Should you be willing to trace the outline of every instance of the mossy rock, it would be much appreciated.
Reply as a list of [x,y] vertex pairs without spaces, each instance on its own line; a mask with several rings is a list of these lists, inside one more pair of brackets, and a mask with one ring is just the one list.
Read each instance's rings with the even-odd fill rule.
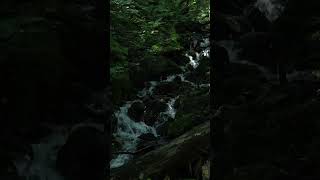
[[190,130],[194,127],[208,120],[208,115],[200,112],[196,112],[194,113],[190,113],[184,114],[180,113],[176,115],[176,119],[169,124],[168,129],[168,135],[170,138],[174,138],[179,136],[185,133]]
[[181,135],[189,129],[191,129],[193,125],[193,114],[189,113],[189,114],[180,115],[182,116],[176,118],[176,120],[169,124],[168,132],[168,136],[174,138],[172,137],[176,137],[180,135]]
[[112,91],[112,100],[114,104],[118,104],[123,100],[129,97],[130,93],[132,93],[133,90],[131,80],[130,82],[130,78],[129,71],[126,69],[122,69],[122,70],[115,73],[111,75]]
[[208,90],[205,88],[201,88],[181,97],[177,100],[177,104],[175,106],[177,109],[176,117],[174,121],[172,121],[169,125],[168,132],[168,136],[171,137],[176,137],[181,135],[195,126],[209,119],[207,117],[209,110],[209,97]]
[[160,57],[152,56],[148,56],[143,60],[142,65],[143,69],[145,69],[147,73],[146,74],[148,78],[147,80],[160,80],[158,79],[162,76],[166,76],[179,73],[182,72],[181,68],[175,63],[172,61],[163,57],[159,56]]
[[144,86],[144,82],[148,81],[147,80],[146,70],[138,64],[131,63],[130,65],[129,63],[129,72],[131,81],[134,87],[141,88],[145,87]]

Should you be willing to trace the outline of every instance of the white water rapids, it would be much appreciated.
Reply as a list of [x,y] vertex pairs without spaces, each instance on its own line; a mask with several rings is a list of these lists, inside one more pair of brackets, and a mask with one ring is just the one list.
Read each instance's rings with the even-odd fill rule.
[[[44,139],[41,143],[32,145],[33,155],[33,159],[26,155],[26,156],[15,161],[15,165],[18,171],[19,175],[27,180],[64,180],[54,168],[55,158],[59,147],[65,142],[66,138],[65,133],[59,130],[55,130],[53,134]],[[118,129],[116,136],[123,138],[123,150],[135,150],[137,144],[138,136],[144,133],[151,133],[156,136],[157,134],[154,127],[147,126],[145,123],[141,122],[138,123],[133,121],[127,116],[127,112],[132,102],[128,102],[120,108],[115,114],[118,119]],[[257,0],[255,6],[262,12],[263,12],[270,21],[276,20],[285,8],[274,0]],[[209,57],[210,50],[208,45],[209,44],[209,39],[205,39],[200,45],[200,47],[208,47],[200,53],[196,53],[196,58],[187,53],[186,56],[190,59],[189,64],[195,69],[199,64],[199,56],[204,56]],[[174,103],[178,97],[170,99],[167,103],[168,107],[166,111],[162,113],[162,117],[167,117],[174,118],[176,111],[174,108]],[[130,155],[120,155],[111,161],[111,168],[119,167],[125,163],[130,159]],[[155,81],[151,81],[149,87],[144,89],[137,94],[139,98],[152,94],[154,89],[160,82]],[[230,42],[224,42],[228,50],[232,60],[236,60],[238,49],[235,49],[230,46]],[[196,87],[196,84],[185,79],[184,74],[178,74],[176,75],[170,76],[164,81],[172,81],[175,77],[179,76],[183,82],[187,82]],[[207,87],[211,84],[202,84],[198,87]],[[248,63],[243,61],[242,61],[242,63]]]
[[[115,113],[118,123],[117,128],[117,132],[113,135],[117,138],[121,140],[122,146],[121,151],[126,152],[134,152],[139,141],[139,136],[148,133],[152,133],[156,137],[158,137],[156,130],[157,127],[162,124],[170,118],[175,119],[176,110],[174,107],[174,105],[179,96],[170,99],[167,103],[167,108],[165,112],[160,112],[161,122],[156,122],[152,127],[147,125],[143,122],[136,122],[128,116],[128,110],[134,101],[130,101],[125,104]],[[145,88],[138,92],[137,97],[142,98],[148,95],[152,95],[153,91],[160,82],[172,82],[176,77],[180,77],[183,82],[188,82],[192,86],[196,86],[196,84],[192,82],[185,79],[185,72],[181,74],[171,75],[166,78],[166,79],[159,82],[155,81],[149,81],[149,87],[145,87]],[[200,62],[201,56],[209,57],[210,50],[209,43],[210,45],[209,38],[205,38],[200,45],[204,49],[199,53],[195,51],[195,57],[186,53],[185,56],[189,58],[189,64],[195,69],[197,68]],[[128,162],[133,155],[127,154],[119,154],[116,158],[111,160],[110,168],[116,168],[121,166]],[[208,84],[202,84],[198,87],[206,87],[211,86]],[[187,67],[180,67],[186,71]]]

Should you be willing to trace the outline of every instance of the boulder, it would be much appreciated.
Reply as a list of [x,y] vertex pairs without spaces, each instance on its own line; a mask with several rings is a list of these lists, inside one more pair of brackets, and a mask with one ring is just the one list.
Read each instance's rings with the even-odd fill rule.
[[198,84],[201,84],[210,83],[210,78],[211,77],[207,76],[207,72],[210,72],[210,59],[206,57],[202,57],[197,68],[193,71],[191,73],[187,74],[186,79],[190,81],[195,82]]
[[169,123],[168,132],[168,136],[172,138],[176,137],[184,133],[189,130],[196,125],[200,124],[210,119],[208,118],[209,108],[209,94],[206,88],[204,88],[204,89],[196,91],[194,91],[186,95],[184,95],[178,98],[176,105],[177,109],[175,120]]
[[165,111],[167,107],[167,105],[165,101],[160,99],[160,101],[158,98],[151,100],[148,102],[146,102],[146,107],[145,118],[145,123],[150,126],[152,126],[155,122],[159,120],[160,116],[160,113]]
[[177,64],[177,65],[181,66],[185,66],[189,61],[188,56],[187,58],[184,54],[184,51],[182,50],[171,50],[173,51],[169,51],[162,54],[165,57],[171,60]]
[[128,99],[133,91],[133,88],[129,72],[129,70],[125,68],[118,71],[116,71],[113,73],[111,73],[112,93],[112,102],[115,104],[120,104],[124,101]]
[[129,63],[129,70],[130,80],[133,86],[139,88],[143,88],[144,86],[144,84],[147,80],[147,75],[145,69],[144,70],[140,63]]
[[182,72],[182,70],[176,63],[169,59],[160,56],[158,57],[146,57],[141,63],[142,66],[146,73],[145,74],[145,81],[158,80],[162,77],[165,77],[169,75],[177,74]]
[[142,121],[144,120],[145,106],[145,104],[141,101],[137,101],[133,103],[132,103],[130,108],[128,110],[128,114],[130,118],[137,122]]
[[143,134],[138,137],[140,140],[145,141],[151,141],[156,140],[156,137],[151,133],[146,133],[148,134]]
[[154,93],[154,95],[164,95],[172,97],[174,97],[177,95],[175,94],[179,92],[179,86],[180,88],[179,84],[178,84],[174,82],[162,82],[155,88]]

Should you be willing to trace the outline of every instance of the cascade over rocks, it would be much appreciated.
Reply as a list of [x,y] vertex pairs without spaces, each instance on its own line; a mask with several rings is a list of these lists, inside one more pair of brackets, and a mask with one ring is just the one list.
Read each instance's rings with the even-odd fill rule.
[[194,82],[196,82],[196,84],[205,84],[210,83],[210,77],[208,73],[209,71],[210,73],[210,58],[204,57],[202,57],[197,68],[193,71],[192,72],[187,74],[186,77],[187,80]]

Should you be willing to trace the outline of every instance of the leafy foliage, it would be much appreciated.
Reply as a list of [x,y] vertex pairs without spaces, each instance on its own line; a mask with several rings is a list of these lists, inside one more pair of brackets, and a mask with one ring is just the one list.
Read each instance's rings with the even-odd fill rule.
[[181,34],[181,31],[177,32],[176,27],[177,23],[188,25],[194,22],[208,21],[209,13],[209,0],[111,0],[110,4],[111,6],[111,30],[110,34],[111,70],[111,81],[116,81],[120,79],[132,79],[132,77],[127,77],[128,73],[128,66],[129,62],[136,62],[145,57],[150,56],[158,55],[168,51],[182,50],[181,40],[185,39],[185,35]]
[[163,51],[182,48],[179,42],[180,35],[176,33],[175,26],[178,21],[180,23],[194,21],[209,21],[209,0],[126,0],[111,0],[111,52],[115,54],[118,59],[123,60],[127,58],[135,57],[137,51],[143,51],[143,54],[148,53],[159,53]]

